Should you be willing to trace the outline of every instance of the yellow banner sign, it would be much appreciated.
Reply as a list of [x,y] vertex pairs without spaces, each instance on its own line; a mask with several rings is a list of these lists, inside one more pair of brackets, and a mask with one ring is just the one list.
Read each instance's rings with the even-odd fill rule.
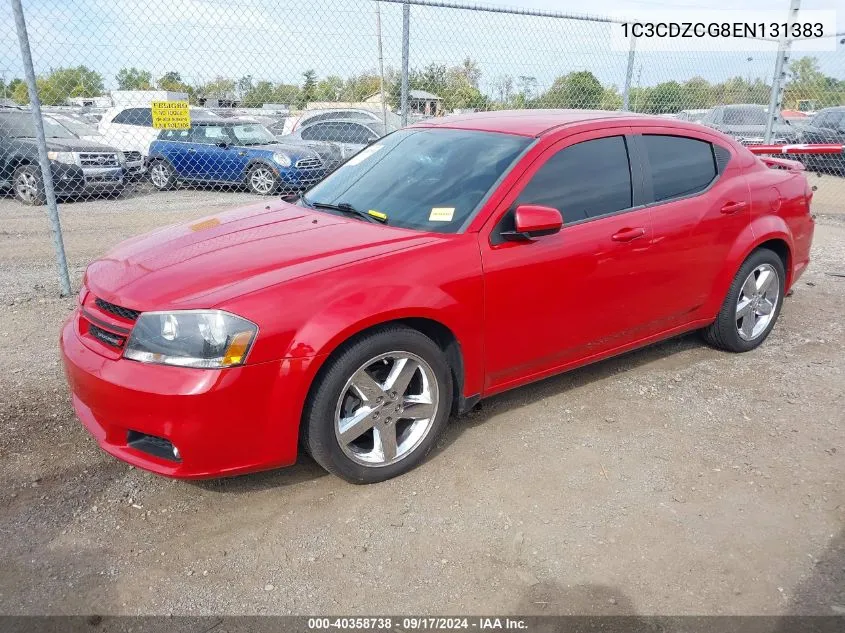
[[153,128],[158,129],[190,129],[190,113],[188,101],[152,101],[152,118]]

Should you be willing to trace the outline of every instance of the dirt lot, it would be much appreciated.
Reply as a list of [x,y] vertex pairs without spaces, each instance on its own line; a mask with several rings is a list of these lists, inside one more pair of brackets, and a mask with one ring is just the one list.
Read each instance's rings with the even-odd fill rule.
[[[57,355],[56,335],[74,300],[59,299],[44,209],[30,209],[0,198],[0,538],[0,613],[202,614],[207,613],[539,613],[740,614],[845,613],[845,215],[845,181],[815,177],[818,220],[812,265],[785,303],[780,322],[764,347],[742,356],[716,352],[691,335],[495,397],[471,415],[454,421],[432,457],[410,475],[376,486],[356,487],[326,475],[308,459],[290,469],[216,482],[190,483],[169,481],[129,467],[101,453],[73,416]],[[67,250],[75,283],[87,262],[124,237],[251,199],[246,193],[183,191],[62,205]]]

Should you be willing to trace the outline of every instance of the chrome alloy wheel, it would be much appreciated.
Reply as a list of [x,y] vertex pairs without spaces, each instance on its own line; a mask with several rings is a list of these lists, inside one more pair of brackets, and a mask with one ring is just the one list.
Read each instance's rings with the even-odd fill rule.
[[150,179],[157,188],[163,188],[167,186],[170,178],[170,172],[168,167],[162,162],[161,161],[154,163],[150,170]]
[[38,193],[38,182],[36,177],[32,174],[26,171],[21,171],[16,179],[14,187],[16,192],[20,199],[29,204],[33,203],[37,199]]
[[753,270],[746,279],[741,289],[736,308],[736,325],[739,336],[744,340],[751,341],[755,339],[765,332],[773,318],[779,297],[780,285],[777,272],[771,264],[762,264]]
[[261,194],[271,194],[276,184],[276,177],[268,167],[256,167],[249,173],[250,185],[254,192]]
[[434,371],[426,361],[411,352],[387,352],[367,361],[350,377],[342,391],[335,410],[334,423],[336,438],[345,455],[360,465],[373,467],[387,466],[404,459],[418,447],[430,431],[438,411],[439,391]]

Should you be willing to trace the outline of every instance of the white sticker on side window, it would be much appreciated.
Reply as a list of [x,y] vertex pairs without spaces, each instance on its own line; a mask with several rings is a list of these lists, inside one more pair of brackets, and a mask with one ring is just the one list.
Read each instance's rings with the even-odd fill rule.
[[429,217],[429,221],[438,221],[445,222],[452,221],[455,209],[454,207],[436,207],[432,209]]
[[371,145],[358,153],[348,160],[346,164],[350,165],[354,165],[358,164],[362,162],[383,148],[383,145]]

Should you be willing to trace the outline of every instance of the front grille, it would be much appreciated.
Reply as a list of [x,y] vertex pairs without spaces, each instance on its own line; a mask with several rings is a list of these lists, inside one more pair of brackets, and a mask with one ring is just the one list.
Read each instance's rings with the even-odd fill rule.
[[96,297],[95,302],[96,306],[104,311],[120,317],[127,320],[135,321],[141,313],[140,311],[122,307],[108,302]]
[[142,160],[142,156],[141,152],[135,151],[128,151],[124,153],[125,157],[127,161],[132,162],[138,161]]
[[314,157],[316,158],[304,158],[299,160],[295,163],[295,167],[301,169],[309,169],[318,168],[322,167],[322,163],[321,159]]
[[125,343],[125,338],[107,331],[89,322],[88,327],[88,333],[93,337],[110,346],[117,348],[121,348]]
[[111,153],[79,153],[81,167],[115,167],[119,166],[117,154]]
[[131,447],[141,451],[169,461],[181,462],[181,458],[174,455],[174,445],[167,439],[131,430],[127,432],[127,444]]

